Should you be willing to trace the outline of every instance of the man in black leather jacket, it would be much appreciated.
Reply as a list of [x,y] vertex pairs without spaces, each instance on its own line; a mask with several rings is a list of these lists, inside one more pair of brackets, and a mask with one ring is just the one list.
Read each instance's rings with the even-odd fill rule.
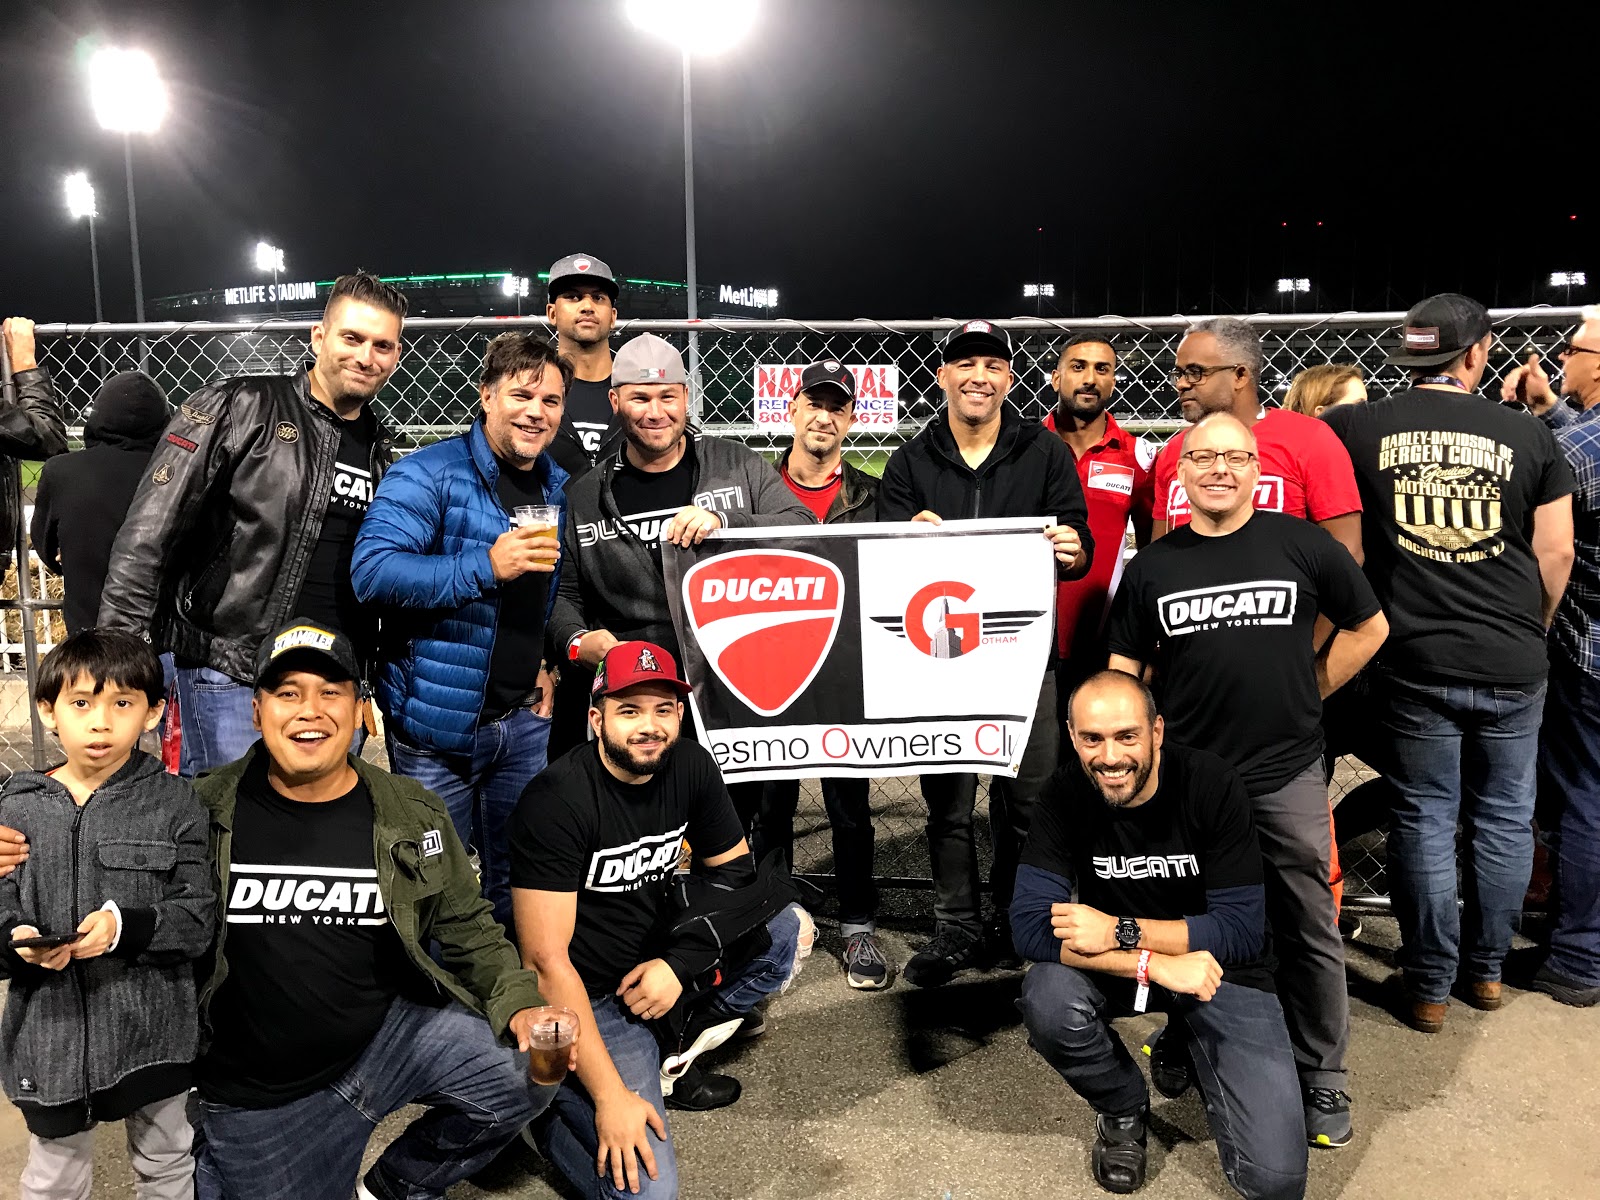
[[14,551],[15,533],[20,518],[20,502],[12,460],[44,460],[67,451],[66,431],[59,403],[47,370],[36,362],[33,321],[17,316],[3,322],[3,335],[16,389],[16,403],[0,402],[0,531],[0,575],[5,570]]
[[177,696],[183,737],[181,771],[188,776],[241,757],[255,741],[249,683],[260,640],[293,615],[303,615],[349,634],[364,662],[371,660],[375,638],[374,615],[356,602],[348,569],[358,527],[391,455],[390,440],[370,403],[397,365],[407,301],[400,291],[369,274],[358,272],[338,279],[310,339],[315,361],[295,375],[230,378],[202,388],[180,405],[134,498],[110,562],[98,624],[144,636],[177,655]]

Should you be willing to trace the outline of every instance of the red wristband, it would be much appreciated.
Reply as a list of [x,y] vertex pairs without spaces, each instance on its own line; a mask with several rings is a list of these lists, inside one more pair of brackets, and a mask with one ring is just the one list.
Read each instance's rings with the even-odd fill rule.
[[581,641],[588,631],[580,631],[571,638],[567,644],[567,657],[570,662],[579,662]]
[[1141,950],[1137,961],[1136,972],[1136,980],[1139,984],[1148,986],[1149,981],[1149,964],[1152,952],[1148,950]]

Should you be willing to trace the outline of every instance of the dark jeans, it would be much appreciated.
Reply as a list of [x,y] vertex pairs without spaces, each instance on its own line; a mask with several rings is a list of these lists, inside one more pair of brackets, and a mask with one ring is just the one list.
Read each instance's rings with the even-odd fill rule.
[[504,718],[479,726],[472,755],[447,754],[410,745],[391,732],[388,745],[392,770],[420,782],[444,801],[460,841],[477,853],[483,893],[493,905],[495,918],[510,931],[512,927],[508,822],[524,789],[545,767],[551,720],[518,708]]
[[[1152,987],[1151,1001],[1169,1013],[1167,1036],[1185,1036],[1225,1177],[1243,1197],[1296,1200],[1304,1195],[1307,1172],[1307,1143],[1299,1083],[1281,1008],[1274,994],[1224,981],[1208,1003]],[[1134,981],[1086,972],[1054,962],[1034,963],[1025,976],[1019,1001],[1030,1044],[1096,1112],[1116,1116],[1134,1115],[1149,1103],[1145,1078],[1108,1022],[1131,1013]]]
[[1540,786],[1558,817],[1552,851],[1555,873],[1556,918],[1546,965],[1555,972],[1589,986],[1600,986],[1600,680],[1587,674],[1558,651],[1553,651],[1549,687],[1540,742]]
[[[1388,847],[1389,880],[1402,943],[1397,957],[1413,999],[1442,1004],[1461,969],[1469,981],[1499,981],[1531,875],[1537,747],[1546,688],[1427,682],[1389,677],[1384,684],[1384,722],[1391,746],[1390,772],[1399,792]],[[1457,908],[1456,833],[1458,818],[1463,827],[1465,849],[1463,871],[1464,914]],[[1461,965],[1463,939],[1468,962]]]
[[[978,893],[980,878],[973,824],[976,801],[977,776],[973,774],[922,775],[919,786],[928,809],[927,832],[935,891],[935,927],[954,926],[976,935],[982,930]],[[1057,763],[1061,738],[1054,671],[1044,673],[1030,735],[1016,779],[995,775],[990,782],[989,813],[995,853],[991,879],[995,911],[1003,914],[1009,906],[1022,847],[1026,839],[1035,802]]]
[[[653,1028],[632,1016],[616,995],[591,999],[598,1033],[626,1087],[651,1103],[667,1128],[667,1139],[658,1141],[648,1132],[659,1177],[653,1181],[639,1164],[640,1200],[673,1200],[678,1194],[677,1166],[660,1079],[662,1053]],[[596,1174],[598,1147],[593,1100],[574,1073],[558,1089],[548,1112],[532,1130],[541,1152],[585,1200],[630,1200],[636,1194],[615,1188],[609,1174],[603,1177]],[[769,951],[750,962],[712,994],[717,1004],[731,1013],[744,1014],[781,987],[793,969],[800,921],[793,905],[767,923],[773,941]]]
[[[871,779],[827,778],[820,780],[822,794],[831,829],[835,879],[839,897],[841,933],[846,936],[873,930],[879,899],[873,876],[875,847],[869,800]],[[758,859],[774,848],[782,848],[786,867],[793,871],[794,820],[800,789],[800,780],[778,780],[765,783],[760,820],[761,843],[756,849]]]
[[391,1191],[410,1200],[441,1200],[447,1188],[483,1168],[536,1115],[548,1106],[557,1089],[532,1084],[526,1057],[496,1041],[486,1020],[454,1002],[437,1010],[397,998],[379,1030],[356,1064],[334,1083],[296,1101],[273,1108],[245,1109],[201,1101],[201,1130],[197,1144],[196,1193],[198,1200],[350,1200],[367,1142],[380,1120],[410,1103],[428,1106],[383,1153],[376,1166]]

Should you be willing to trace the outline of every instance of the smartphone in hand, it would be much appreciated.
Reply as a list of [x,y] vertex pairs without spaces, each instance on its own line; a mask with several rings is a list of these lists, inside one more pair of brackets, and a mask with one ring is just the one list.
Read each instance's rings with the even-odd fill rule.
[[66,934],[49,934],[12,939],[9,944],[12,949],[30,948],[41,949],[51,949],[75,943],[86,936],[86,932],[80,931]]

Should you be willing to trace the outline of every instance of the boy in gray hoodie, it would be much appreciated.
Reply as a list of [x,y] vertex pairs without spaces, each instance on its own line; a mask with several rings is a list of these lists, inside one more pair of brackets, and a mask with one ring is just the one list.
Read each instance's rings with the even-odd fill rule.
[[150,647],[130,635],[92,629],[70,636],[42,662],[34,694],[42,719],[59,737],[67,762],[49,773],[17,772],[0,790],[0,823],[27,836],[29,858],[0,883],[0,971],[11,978],[0,1033],[0,1081],[30,1130],[30,1155],[19,1185],[22,1200],[90,1195],[94,1123],[124,1119],[140,1200],[191,1200],[193,1193],[192,1133],[185,1109],[199,1033],[193,962],[209,948],[214,928],[207,818],[188,782],[169,775],[135,744],[162,717],[162,669]]

